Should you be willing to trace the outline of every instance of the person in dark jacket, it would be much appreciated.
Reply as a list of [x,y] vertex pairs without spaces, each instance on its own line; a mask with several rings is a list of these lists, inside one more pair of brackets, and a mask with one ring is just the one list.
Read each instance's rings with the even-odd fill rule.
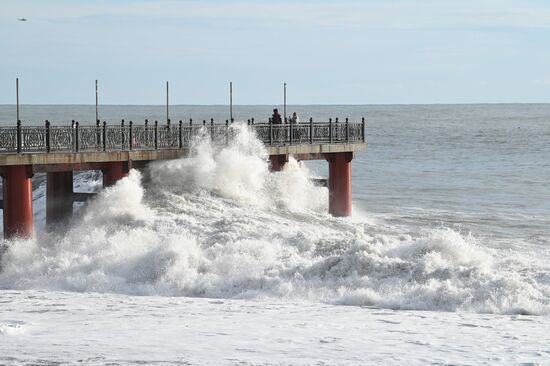
[[279,113],[277,108],[276,107],[273,111],[272,120],[273,124],[282,124],[282,119],[280,114]]
[[[284,137],[282,129],[281,130],[282,126],[278,127],[273,127],[273,132],[272,130],[273,136],[273,140],[277,143],[281,143],[284,141]],[[282,123],[282,118],[278,111],[279,110],[275,108],[274,110],[273,108],[273,114],[271,120],[273,125],[281,125]]]

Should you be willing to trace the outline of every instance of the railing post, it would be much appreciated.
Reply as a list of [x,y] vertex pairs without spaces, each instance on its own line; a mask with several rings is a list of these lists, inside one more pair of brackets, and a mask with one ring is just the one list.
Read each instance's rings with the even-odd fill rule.
[[133,150],[133,122],[131,121],[129,121],[129,149],[130,151]]
[[333,133],[332,122],[332,118],[329,118],[329,143],[332,144],[333,140]]
[[206,120],[203,120],[203,127],[207,126],[206,125]]
[[125,140],[124,127],[125,123],[124,119],[121,119],[121,126],[120,131],[121,137],[120,142],[121,140],[121,149],[125,150],[124,149],[125,144]]
[[75,125],[75,120],[71,120],[71,128],[70,133],[72,138],[71,141],[71,151],[74,151],[75,149],[75,137],[74,133]]
[[231,118],[231,124],[235,123],[234,122],[234,118]]
[[251,122],[251,121],[249,118],[247,121],[247,125],[250,126]]
[[189,144],[193,136],[193,127],[192,129],[193,121],[191,117],[189,120],[189,132],[187,141]]
[[293,139],[293,125],[291,121],[290,120],[288,124],[289,128],[289,144],[292,145]]
[[159,149],[158,148],[158,121],[155,120],[154,127],[154,142],[155,150]]
[[145,145],[148,150],[150,147],[150,136],[148,132],[149,130],[148,123],[148,119],[145,119],[144,134]]
[[272,118],[269,118],[269,144],[272,145],[273,143],[273,122]]
[[314,135],[313,124],[313,118],[311,118],[309,119],[310,139],[310,144],[313,144]]
[[229,139],[229,120],[226,120],[225,123],[226,127],[225,136],[225,141],[226,145],[228,145]]
[[254,122],[254,118],[251,118],[251,124],[254,125],[255,121]]
[[179,120],[179,148],[182,149],[183,145],[183,129],[182,124],[183,124],[182,120]]
[[97,149],[98,151],[101,150],[101,132],[100,121],[98,120],[96,120],[96,137]]
[[362,141],[364,142],[366,141],[365,126],[366,128],[365,123],[365,119],[366,118],[362,117]]
[[50,142],[51,138],[50,122],[47,120],[45,121],[46,137],[45,135],[46,143],[46,151],[49,153],[51,150]]
[[340,142],[340,131],[338,123],[339,121],[338,117],[335,118],[336,129],[335,127],[336,135],[337,136],[333,136],[333,138],[335,137],[337,142]]
[[347,117],[345,120],[345,127],[346,139],[346,143],[349,142],[349,120]]
[[107,128],[106,121],[103,121],[103,132],[102,130],[103,136],[103,151],[106,151],[107,149]]
[[211,141],[214,141],[214,121],[212,117],[210,120],[210,131],[211,129],[210,133]]
[[79,150],[79,123],[80,122],[76,121],[75,126],[75,151],[78,152]]

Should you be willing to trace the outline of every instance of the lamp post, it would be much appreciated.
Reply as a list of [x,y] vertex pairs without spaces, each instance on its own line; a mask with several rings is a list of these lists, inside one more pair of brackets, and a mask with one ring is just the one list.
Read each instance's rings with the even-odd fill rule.
[[168,126],[170,124],[169,113],[169,83],[170,82],[166,81],[166,122]]
[[20,119],[19,110],[19,78],[16,78],[16,121],[17,123]]
[[284,113],[284,121],[287,122],[287,118],[286,105],[286,100],[287,96],[286,85],[287,85],[285,81],[284,86],[284,109],[283,107]]
[[98,104],[98,81],[96,78],[95,83],[95,120],[97,124],[99,121]]

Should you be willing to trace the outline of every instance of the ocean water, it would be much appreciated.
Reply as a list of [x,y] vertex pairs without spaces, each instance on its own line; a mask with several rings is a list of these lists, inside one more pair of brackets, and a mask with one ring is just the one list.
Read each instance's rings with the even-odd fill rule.
[[[70,225],[51,231],[44,230],[44,177],[35,177],[34,201],[37,238],[1,242],[5,249],[0,262],[0,363],[19,364],[37,363],[132,364],[136,363],[185,364],[452,364],[545,363],[550,359],[550,188],[550,105],[466,105],[368,106],[289,106],[303,119],[366,118],[369,147],[353,159],[353,217],[336,219],[327,214],[327,188],[313,186],[310,176],[327,176],[326,162],[289,162],[281,173],[269,173],[265,148],[243,124],[235,124],[236,138],[227,146],[214,146],[206,139],[196,139],[192,158],[152,163],[145,171],[135,171],[112,188],[101,190],[101,173],[87,172],[75,176],[75,190],[101,192],[91,203],[78,205]],[[56,124],[67,124],[72,118],[84,123],[94,120],[94,106],[22,106],[21,116],[24,124],[42,124],[45,118]],[[162,119],[166,110],[159,106],[102,106],[100,116],[109,123]],[[172,120],[228,119],[226,106],[172,106]],[[273,106],[235,106],[235,119],[267,119]],[[0,105],[0,125],[14,124],[15,107]]]

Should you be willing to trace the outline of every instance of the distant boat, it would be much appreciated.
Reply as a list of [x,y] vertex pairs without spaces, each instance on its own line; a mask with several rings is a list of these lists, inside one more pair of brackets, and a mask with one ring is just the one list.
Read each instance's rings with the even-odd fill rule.
[[23,21],[24,22],[28,20],[25,18],[19,18],[16,20],[21,21]]

